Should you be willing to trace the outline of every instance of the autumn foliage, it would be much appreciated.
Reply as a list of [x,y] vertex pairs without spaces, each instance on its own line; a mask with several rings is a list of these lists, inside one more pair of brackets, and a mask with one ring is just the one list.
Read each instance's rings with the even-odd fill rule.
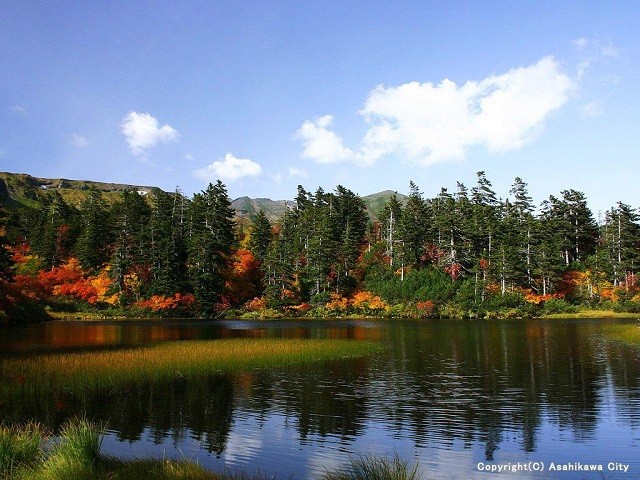
[[170,297],[158,295],[153,295],[148,299],[139,301],[134,303],[135,308],[149,309],[154,312],[164,312],[174,310],[187,310],[191,308],[195,302],[195,297],[191,294],[186,294],[176,293]]
[[[70,258],[66,263],[50,270],[39,270],[36,275],[17,274],[14,278],[14,285],[27,296],[35,300],[45,301],[53,297],[69,297],[84,301],[92,305],[101,302],[109,304],[116,304],[119,296],[109,294],[113,282],[109,275],[108,269],[103,269],[96,275],[91,275],[82,268],[77,258]],[[24,262],[32,261],[28,255],[17,256]]]

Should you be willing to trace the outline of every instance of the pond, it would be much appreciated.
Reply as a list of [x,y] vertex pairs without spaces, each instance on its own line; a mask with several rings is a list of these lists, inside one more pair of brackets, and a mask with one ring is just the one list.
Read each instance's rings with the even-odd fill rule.
[[[0,378],[0,391],[9,392],[0,397],[0,422],[10,423],[36,420],[54,430],[71,417],[83,416],[107,426],[103,452],[121,457],[189,458],[214,471],[257,472],[278,478],[311,479],[360,455],[399,456],[411,462],[418,461],[425,478],[433,479],[556,478],[640,478],[640,349],[609,339],[603,334],[610,321],[571,320],[485,321],[421,321],[348,320],[342,321],[176,321],[60,322],[0,329],[0,363],[50,352],[72,353],[136,348],[164,342],[181,342],[194,339],[279,338],[345,339],[380,343],[382,348],[360,357],[224,371],[204,375],[126,382],[110,388],[58,389],[54,382],[41,389],[22,384],[1,389],[16,379]],[[544,472],[488,472],[483,469],[504,465],[521,469],[544,463]],[[586,473],[581,469],[589,465],[602,466],[604,473]],[[551,464],[570,471],[550,470]]]

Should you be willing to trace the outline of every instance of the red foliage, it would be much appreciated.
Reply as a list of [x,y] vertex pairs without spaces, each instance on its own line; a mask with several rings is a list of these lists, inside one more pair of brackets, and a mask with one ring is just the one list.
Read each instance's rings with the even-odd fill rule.
[[445,267],[445,272],[450,275],[450,276],[454,281],[458,279],[460,277],[462,270],[462,265],[458,263],[454,262],[449,266]]
[[439,265],[440,261],[447,253],[443,250],[438,248],[436,245],[430,243],[424,246],[424,250],[425,250],[421,257],[421,261],[426,264]]

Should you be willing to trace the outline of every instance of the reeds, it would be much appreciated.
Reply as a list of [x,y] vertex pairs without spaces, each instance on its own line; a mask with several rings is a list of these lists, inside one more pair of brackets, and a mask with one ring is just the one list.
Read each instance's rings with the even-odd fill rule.
[[377,343],[336,339],[224,339],[169,342],[161,343],[146,347],[109,351],[74,353],[61,353],[0,360],[0,393],[18,389],[24,393],[41,388],[64,387],[73,389],[86,387],[106,388],[127,382],[202,375],[218,372],[234,371],[258,368],[276,368],[284,365],[308,363],[319,360],[362,356],[373,352],[380,348]]

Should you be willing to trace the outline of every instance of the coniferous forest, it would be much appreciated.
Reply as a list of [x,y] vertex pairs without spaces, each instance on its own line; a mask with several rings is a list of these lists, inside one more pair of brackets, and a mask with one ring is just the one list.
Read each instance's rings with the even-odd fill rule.
[[76,206],[54,191],[46,193],[36,206],[2,206],[0,237],[0,323],[34,320],[46,311],[109,316],[189,316],[247,318],[290,316],[332,317],[349,315],[404,317],[503,318],[574,312],[585,309],[640,313],[640,290],[635,274],[640,258],[640,218],[635,207],[618,202],[597,223],[583,193],[569,188],[537,205],[533,203],[524,180],[516,177],[509,192],[497,193],[483,172],[478,172],[476,185],[469,188],[459,182],[453,193],[444,187],[434,198],[426,198],[418,186],[410,182],[408,197],[391,196],[372,221],[361,197],[341,185],[332,192],[299,188],[296,197],[280,220],[271,222],[262,210],[248,222],[238,222],[225,186],[219,180],[191,198],[155,189],[148,196],[129,189],[108,203],[100,191],[91,189]]

